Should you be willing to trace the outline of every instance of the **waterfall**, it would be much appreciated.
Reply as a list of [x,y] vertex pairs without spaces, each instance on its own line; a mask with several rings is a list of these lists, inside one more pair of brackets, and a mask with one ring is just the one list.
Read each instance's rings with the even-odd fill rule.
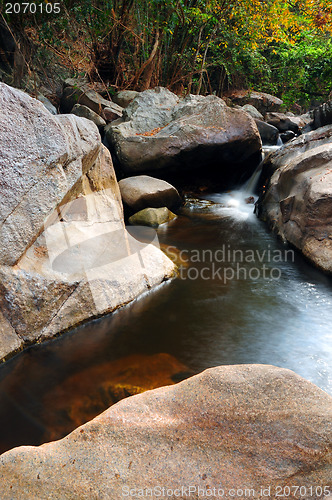
[[279,134],[278,136],[278,140],[276,145],[271,146],[263,145],[262,150],[262,159],[250,178],[246,182],[243,186],[242,189],[245,195],[251,195],[255,193],[261,173],[263,164],[265,159],[266,155],[272,152],[276,151],[282,147],[283,143]]

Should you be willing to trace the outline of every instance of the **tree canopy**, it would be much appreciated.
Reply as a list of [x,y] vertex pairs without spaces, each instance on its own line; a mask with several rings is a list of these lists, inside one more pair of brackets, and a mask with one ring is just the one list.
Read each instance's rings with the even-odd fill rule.
[[21,23],[21,27],[37,45],[54,50],[70,63],[76,73],[85,72],[104,80],[111,89],[127,88],[141,90],[157,85],[163,85],[178,93],[214,93],[221,95],[234,88],[245,88],[271,92],[281,97],[288,103],[297,101],[303,104],[326,99],[331,91],[332,71],[332,5],[330,0],[91,0],[63,0],[60,14],[50,16],[37,14],[14,19],[11,15],[10,22]]

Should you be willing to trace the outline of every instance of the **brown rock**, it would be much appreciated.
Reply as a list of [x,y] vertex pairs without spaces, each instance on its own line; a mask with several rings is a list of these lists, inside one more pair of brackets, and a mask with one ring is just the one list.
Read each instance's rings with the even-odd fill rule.
[[[332,461],[332,399],[320,389],[288,370],[266,365],[239,365],[213,368],[174,386],[157,389],[125,399],[61,440],[38,447],[27,446],[14,449],[2,455],[0,461],[1,496],[3,500],[12,499],[24,500],[37,498],[62,499],[121,498],[131,487],[137,490],[159,486],[174,490],[192,485],[194,489],[191,498],[199,500],[198,488],[209,490],[221,488],[228,494],[230,489],[254,488],[254,498],[262,498],[261,488],[271,488],[270,498],[275,498],[276,489],[294,485],[310,488],[330,484]],[[298,490],[293,492],[292,498],[304,499]]]

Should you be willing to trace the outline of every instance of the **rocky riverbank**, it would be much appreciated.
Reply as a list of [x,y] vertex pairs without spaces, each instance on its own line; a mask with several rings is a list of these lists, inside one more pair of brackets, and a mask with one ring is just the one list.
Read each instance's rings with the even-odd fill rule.
[[3,499],[30,499],[34,498],[63,499],[120,498],[132,490],[138,496],[158,497],[158,487],[167,489],[169,498],[184,498],[181,488],[192,487],[191,498],[202,498],[197,489],[205,492],[204,497],[212,496],[213,491],[221,491],[237,498],[242,497],[241,491],[251,490],[250,498],[276,498],[296,485],[291,498],[322,498],[321,491],[328,491],[331,477],[332,457],[331,397],[316,387],[290,371],[266,365],[241,365],[213,368],[176,385],[149,391],[122,401],[61,440],[38,447],[19,447],[0,456],[0,475]]

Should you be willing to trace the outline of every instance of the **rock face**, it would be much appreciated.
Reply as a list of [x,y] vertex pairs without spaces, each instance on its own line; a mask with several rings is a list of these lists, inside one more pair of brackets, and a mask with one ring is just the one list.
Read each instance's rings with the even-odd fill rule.
[[332,126],[326,126],[303,135],[284,146],[279,150],[269,155],[263,168],[264,183],[266,188],[258,203],[258,215],[264,220],[284,239],[288,241],[296,247],[317,266],[328,273],[332,273],[332,130]]
[[223,100],[215,96],[188,96],[182,100],[165,88],[157,88],[140,93],[125,110],[123,116],[125,122],[108,127],[106,135],[109,142],[112,146],[124,171],[130,174],[141,172],[167,170],[190,170],[215,166],[222,173],[225,165],[243,163],[261,151],[261,142],[254,120],[246,113],[241,110],[228,108]]
[[[270,494],[264,494],[268,498],[276,498],[276,489],[294,485],[310,488],[330,484],[332,460],[332,399],[320,389],[288,370],[266,365],[239,365],[212,368],[179,384],[150,391],[123,400],[63,439],[38,447],[27,446],[13,449],[0,457],[0,476],[3,500],[44,498],[55,499],[121,498],[133,488],[138,496],[146,496],[147,489],[158,487],[177,491],[170,498],[181,498],[181,487],[187,488],[192,484],[191,499],[213,497],[213,487],[226,497],[233,496],[230,490],[251,489],[251,498],[263,498],[261,488],[270,488]],[[291,496],[296,499],[305,498],[299,489]]]
[[159,179],[144,175],[139,176],[133,176],[119,181],[119,185],[123,203],[133,210],[138,211],[150,207],[156,208],[163,207],[173,208],[179,206],[181,202],[181,198],[176,188],[167,182]]
[[28,343],[50,337],[90,318],[109,312],[133,299],[142,292],[172,275],[173,265],[155,245],[140,243],[125,231],[120,193],[108,150],[101,145],[98,129],[91,121],[71,115],[51,115],[40,102],[15,89],[0,83],[0,234],[1,238],[0,257],[0,308],[2,312],[0,319],[0,355],[5,357]]
[[136,213],[129,218],[128,222],[133,225],[140,225],[153,227],[157,227],[162,224],[169,222],[177,217],[176,215],[170,211],[167,207],[161,207],[159,208],[146,208]]
[[282,100],[276,97],[266,93],[260,92],[249,92],[245,90],[237,90],[228,95],[232,102],[241,106],[249,104],[255,107],[260,113],[264,114],[267,112],[279,112],[283,104]]

